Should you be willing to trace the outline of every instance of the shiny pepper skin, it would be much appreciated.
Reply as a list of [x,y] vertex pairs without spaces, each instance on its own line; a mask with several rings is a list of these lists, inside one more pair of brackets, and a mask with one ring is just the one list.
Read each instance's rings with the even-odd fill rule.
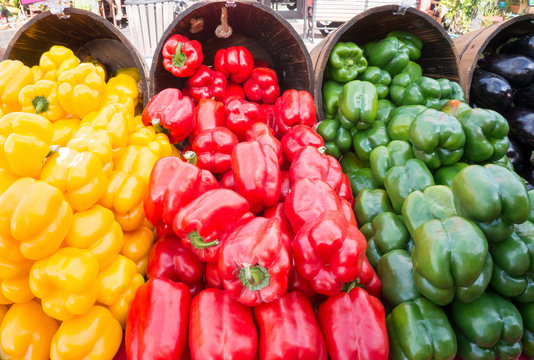
[[219,49],[215,55],[214,63],[215,70],[221,72],[228,78],[235,83],[241,84],[250,77],[254,69],[253,58],[250,52],[244,46],[234,46],[224,49]]
[[5,113],[21,111],[21,106],[19,102],[19,94],[22,88],[32,83],[34,79],[34,75],[30,69],[21,62],[17,60],[5,60],[0,63],[0,109]]
[[132,76],[122,73],[110,79],[106,84],[106,85],[103,97],[103,105],[114,104],[124,104],[133,112],[138,103],[139,91],[138,92],[137,82]]
[[25,112],[38,114],[48,119],[53,122],[65,117],[67,115],[65,111],[59,103],[57,84],[50,80],[39,80],[34,84],[25,86],[19,94],[19,101],[22,107],[22,111]]
[[90,151],[98,157],[102,163],[105,175],[109,176],[113,168],[112,155],[112,136],[106,129],[95,129],[90,126],[83,126],[77,130],[67,144],[67,147],[73,149],[80,151]]
[[71,116],[58,120],[52,123],[53,131],[53,135],[52,144],[64,147],[72,137],[79,127],[80,123],[80,119]]
[[52,81],[56,81],[59,75],[65,71],[74,69],[80,62],[71,49],[61,46],[52,46],[49,51],[42,54],[39,61],[39,67],[42,73],[43,78]]
[[280,90],[276,73],[273,69],[265,68],[255,68],[248,80],[244,81],[243,87],[245,94],[250,101],[259,102],[269,104],[273,104],[280,95]]
[[143,276],[146,274],[148,261],[148,257],[152,244],[154,241],[154,233],[147,225],[142,225],[133,231],[124,231],[123,242],[123,246],[120,253],[136,263],[137,271]]
[[3,270],[0,275],[0,304],[23,303],[35,298],[29,287],[29,272],[33,262],[25,259],[18,261],[10,261],[8,258],[0,257],[0,266]]

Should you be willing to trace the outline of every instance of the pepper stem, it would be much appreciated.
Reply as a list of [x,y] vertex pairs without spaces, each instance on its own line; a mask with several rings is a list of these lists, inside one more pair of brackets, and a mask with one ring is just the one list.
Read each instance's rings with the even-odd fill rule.
[[196,165],[197,163],[197,157],[195,152],[193,151],[186,151],[183,155],[184,159],[189,163],[193,165]]
[[181,51],[182,47],[184,44],[181,42],[179,42],[175,53],[172,58],[172,63],[174,67],[180,68],[184,66],[187,59],[187,55]]
[[350,293],[351,290],[357,287],[364,288],[365,290],[365,288],[360,282],[359,278],[357,278],[357,279],[350,282],[345,283],[343,286],[342,291],[347,292],[345,293]]
[[241,281],[243,285],[252,291],[257,291],[261,290],[269,285],[270,281],[270,275],[267,269],[257,264],[251,267],[250,264],[244,263],[242,268],[240,269],[238,277]]
[[161,120],[158,118],[152,120],[152,125],[154,128],[156,132],[160,133],[169,134],[169,132],[166,128],[161,125]]
[[37,96],[32,100],[32,104],[35,109],[35,113],[38,114],[45,112],[49,110],[49,102],[46,98],[45,96],[41,95],[42,96]]
[[318,152],[323,155],[326,153],[326,146],[322,146],[318,148],[317,147]]
[[198,249],[206,249],[215,246],[219,244],[219,240],[214,240],[210,242],[204,242],[202,237],[201,237],[197,231],[192,231],[194,232],[190,232],[187,236],[194,247]]
[[48,157],[59,151],[60,147],[59,145],[50,145],[49,150],[49,152],[46,157]]

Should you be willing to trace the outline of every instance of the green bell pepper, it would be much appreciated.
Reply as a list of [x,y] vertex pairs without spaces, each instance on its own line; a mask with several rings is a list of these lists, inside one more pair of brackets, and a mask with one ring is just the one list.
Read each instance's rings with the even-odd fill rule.
[[534,189],[529,191],[528,190],[528,194],[530,202],[530,212],[529,216],[528,221],[534,222]]
[[363,168],[367,168],[370,166],[368,162],[364,162],[359,159],[353,152],[346,152],[343,156],[341,160],[339,162],[341,166],[343,173],[347,174]]
[[353,208],[358,223],[361,227],[370,222],[378,215],[384,212],[389,212],[393,211],[387,193],[382,189],[374,189],[364,188],[356,196]]
[[408,159],[413,158],[412,146],[407,142],[399,140],[395,140],[384,146],[380,146],[373,149],[370,155],[370,165],[373,176],[382,187],[388,170],[392,167],[398,165],[404,165]]
[[414,156],[423,161],[432,171],[442,166],[452,165],[459,161],[463,155],[466,138],[461,124],[457,119],[443,112],[432,109],[427,109],[416,117],[412,122],[410,126],[409,133],[410,142],[412,143]]
[[514,224],[513,224],[501,216],[489,222],[474,221],[477,225],[483,232],[486,238],[489,243],[494,243],[499,242],[504,240],[511,235],[514,231]]
[[443,185],[450,187],[455,176],[463,169],[469,165],[466,163],[461,162],[457,162],[456,164],[448,166],[441,167],[435,171],[434,177],[436,184]]
[[348,129],[355,127],[359,130],[369,128],[376,118],[378,97],[376,89],[374,85],[365,81],[355,80],[345,84],[339,98],[339,103],[338,116],[342,126]]
[[407,46],[409,53],[410,60],[414,61],[419,59],[421,56],[421,51],[423,47],[423,43],[421,39],[413,33],[402,31],[393,31],[387,34],[388,37],[394,36]]
[[409,129],[412,122],[416,117],[427,109],[425,106],[419,105],[414,105],[410,106],[402,106],[397,108],[392,111],[390,120],[388,123],[388,132],[391,140],[403,140],[409,142],[410,140],[409,133]]
[[376,268],[378,262],[383,255],[388,253],[393,250],[398,249],[406,249],[410,236],[401,216],[391,212],[385,212],[380,214],[379,214],[372,220],[371,225],[370,233],[367,238],[367,248],[366,253],[370,264]]
[[465,102],[465,94],[462,88],[457,82],[451,81],[445,78],[436,79],[440,85],[441,89],[441,99],[451,100],[453,99]]
[[410,61],[406,67],[400,72],[405,73],[407,73],[413,76],[418,77],[422,76],[423,74],[421,66],[416,63],[412,61]]
[[452,303],[450,311],[450,319],[455,329],[458,342],[458,355],[464,360],[492,360],[496,358],[505,359],[517,359],[521,353],[521,339],[523,335],[523,323],[520,312],[511,302],[496,294],[487,292],[471,303],[466,303],[456,300]]
[[371,41],[362,46],[362,48],[364,55],[368,60],[370,56],[371,49],[378,44],[378,41]]
[[372,175],[370,168],[361,168],[363,169],[356,170],[347,174],[351,187],[352,192],[355,197],[361,190],[366,189],[378,189],[382,186],[376,182]]
[[423,190],[429,186],[435,185],[432,175],[424,163],[417,159],[409,159],[402,165],[393,166],[387,173],[384,182],[385,188],[396,213],[400,213],[402,209],[403,203],[407,196],[414,191],[419,190]]
[[327,67],[330,78],[339,82],[348,82],[353,80],[367,68],[367,61],[360,47],[352,42],[338,42],[333,48],[329,58]]
[[439,110],[443,107],[440,102],[441,96],[441,88],[438,82],[434,79],[424,76],[414,76],[407,73],[400,73],[392,79],[390,90],[390,96],[394,103],[399,106],[408,105],[422,105]]
[[454,359],[457,351],[457,342],[455,334],[449,321],[443,310],[425,298],[419,298],[415,300],[404,302],[397,306],[393,310],[386,318],[386,322],[390,343],[390,353],[392,360],[427,360],[431,359],[450,360]]
[[378,263],[377,272],[382,284],[382,295],[385,300],[394,307],[406,301],[412,301],[422,296],[416,287],[413,278],[413,264],[409,253],[403,249],[397,249],[389,252],[381,257]]
[[[449,304],[453,299],[457,291],[457,287],[471,287],[483,273],[486,264],[488,252],[488,244],[481,230],[473,222],[457,216],[453,216],[442,220],[438,219],[431,220],[418,227],[414,234],[414,247],[412,253],[412,259],[414,266],[414,281],[419,291],[427,298],[436,304],[443,306]],[[470,294],[476,298],[484,292],[489,282],[489,278],[483,281],[486,287],[477,287],[478,293]]]
[[331,80],[324,83],[322,89],[322,95],[323,107],[325,114],[327,118],[333,118],[337,116],[339,105],[339,95],[343,89],[344,83],[341,83]]
[[339,159],[341,155],[350,150],[352,146],[352,137],[350,131],[341,126],[338,120],[334,119],[326,119],[317,124],[316,132],[323,138],[325,145],[327,154]]
[[488,252],[483,268],[481,275],[477,279],[472,285],[465,287],[458,286],[456,289],[456,298],[463,302],[472,302],[482,295],[481,294],[485,292],[489,285],[492,277],[493,271],[493,261],[491,256]]
[[534,302],[526,304],[517,304],[517,307],[521,314],[523,319],[524,331],[522,339],[522,349],[523,353],[530,358],[534,358]]
[[502,166],[511,171],[515,171],[514,167],[509,157],[505,155],[504,156],[496,160],[484,162],[480,163],[484,165],[489,163]]
[[387,71],[383,70],[378,67],[374,66],[370,66],[360,75],[359,80],[366,81],[371,83],[375,85],[377,91],[378,99],[384,99],[388,96],[389,92],[389,87],[392,80],[391,75]]
[[408,64],[410,60],[409,55],[409,50],[407,46],[397,38],[392,36],[381,40],[369,50],[369,65],[376,66],[389,72],[392,77],[400,73]]
[[391,117],[391,115],[393,111],[396,107],[391,101],[384,99],[379,99],[377,103],[377,115],[375,121],[380,121],[386,123],[384,124],[388,124]]
[[357,156],[363,161],[367,161],[370,159],[370,155],[373,149],[379,146],[387,145],[390,141],[386,126],[383,122],[375,121],[368,129],[355,132],[353,139],[353,144],[354,150]]
[[460,215],[481,222],[490,222],[502,215],[504,219],[511,223],[518,224],[525,222],[528,218],[531,211],[529,197],[525,185],[516,174],[501,166],[492,164],[488,164],[484,166],[474,165],[466,167],[457,174],[452,182],[451,189],[454,195],[456,208]]

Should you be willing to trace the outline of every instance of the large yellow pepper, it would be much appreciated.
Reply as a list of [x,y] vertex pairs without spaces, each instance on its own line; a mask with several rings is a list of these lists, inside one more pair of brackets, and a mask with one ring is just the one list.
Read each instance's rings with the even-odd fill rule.
[[133,112],[138,103],[138,99],[139,93],[136,80],[128,74],[122,73],[112,78],[107,82],[103,102],[105,105],[112,104],[123,104],[129,107]]
[[116,222],[112,211],[99,205],[96,205],[85,211],[75,213],[72,226],[65,240],[66,245],[72,247],[89,250],[96,257],[99,264],[99,269],[104,269],[108,267],[118,255],[123,245],[123,233],[120,225]]
[[73,216],[70,205],[65,200],[60,190],[42,181],[37,181],[31,178],[21,178],[13,183],[0,197],[0,249],[9,249],[9,252],[2,252],[14,260],[20,260],[22,256],[31,260],[43,259],[57,251],[67,234],[71,225]]
[[148,255],[154,239],[154,233],[150,228],[144,225],[143,225],[132,231],[124,232],[124,244],[120,253],[136,263],[137,271],[140,274],[145,276],[148,262]]
[[87,114],[100,108],[105,87],[104,75],[100,73],[94,65],[89,63],[82,63],[73,69],[64,72],[59,75],[58,80],[59,99],[61,106],[65,109],[68,114],[75,115],[81,118]]
[[63,72],[74,69],[80,62],[78,58],[74,55],[73,51],[63,46],[52,46],[49,51],[42,54],[39,62],[39,66],[43,74],[43,78],[49,80],[56,81]]
[[56,121],[52,123],[54,133],[53,137],[52,144],[62,147],[66,146],[69,140],[73,137],[74,133],[78,130],[80,123],[80,119],[73,117],[67,117]]
[[99,158],[91,152],[87,151],[80,152],[76,150],[68,148],[60,148],[57,152],[50,156],[46,161],[41,174],[41,180],[57,188],[63,192],[65,198],[70,204],[75,211],[81,211],[89,209],[101,199],[106,192],[108,181],[104,173],[102,164]]
[[98,275],[99,293],[98,302],[103,305],[107,306],[113,315],[119,322],[124,329],[126,324],[126,320],[131,301],[133,300],[137,288],[144,284],[144,279],[142,275],[137,273],[136,265],[133,261],[119,254],[115,259],[112,264]]
[[99,158],[103,166],[104,174],[109,175],[113,169],[112,156],[112,138],[108,131],[103,129],[95,129],[90,126],[81,126],[74,134],[67,144],[67,147],[81,152],[86,151],[92,152],[94,154]]
[[51,341],[58,328],[57,322],[45,314],[37,301],[30,301],[25,303],[15,304],[8,310],[3,319],[0,328],[0,336],[1,358],[7,360],[17,360],[21,359],[30,360],[45,360],[49,359]]
[[50,360],[111,360],[119,349],[122,339],[122,330],[119,323],[105,307],[98,306],[94,306],[88,313],[63,322],[52,339],[50,355]]
[[48,119],[53,122],[65,117],[66,113],[59,103],[57,84],[50,80],[39,80],[34,84],[25,86],[19,94],[19,101],[22,107],[22,111],[32,113],[38,114]]
[[97,257],[88,250],[69,247],[64,247],[49,257],[35,262],[30,272],[30,289],[36,297],[40,298],[43,309],[46,314],[60,321],[67,320],[90,311],[98,296],[98,285],[96,281],[99,270]]
[[17,60],[5,60],[0,63],[0,101],[1,107],[4,113],[19,111],[21,110],[21,106],[19,102],[19,93],[23,87],[32,83],[34,79],[34,75],[30,69],[21,62]]

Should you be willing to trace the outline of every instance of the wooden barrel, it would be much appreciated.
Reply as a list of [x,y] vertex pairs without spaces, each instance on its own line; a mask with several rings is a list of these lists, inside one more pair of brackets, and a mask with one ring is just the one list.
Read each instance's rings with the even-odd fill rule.
[[481,55],[495,52],[498,48],[512,38],[532,33],[534,33],[534,15],[530,14],[516,17],[504,22],[498,23],[483,29],[460,36],[453,40],[459,57],[459,61],[461,84],[466,94],[466,100],[468,101],[470,89],[472,81],[473,72]]
[[414,8],[407,8],[404,14],[399,14],[399,5],[387,5],[369,9],[355,16],[326,37],[312,50],[311,55],[314,67],[314,94],[317,112],[320,119],[324,119],[324,113],[322,101],[322,86],[324,78],[324,71],[332,49],[338,41],[352,41],[361,46],[370,41],[383,39],[390,31],[399,30],[411,32],[420,37],[424,44],[420,59],[416,61],[422,68],[424,75],[435,78],[447,78],[454,81],[459,81],[457,54],[452,41],[442,26],[427,14]]
[[137,67],[140,71],[142,89],[145,106],[148,100],[147,67],[145,62],[138,52],[127,38],[107,20],[93,13],[83,10],[72,8],[68,8],[63,11],[65,16],[61,18],[47,11],[34,17],[26,23],[15,33],[6,50],[3,59],[19,60],[28,66],[38,65],[40,56],[54,45],[62,45],[72,49],[77,56],[82,60],[89,55],[102,62],[110,73],[115,73],[119,68],[128,67]]
[[[204,64],[211,65],[218,49],[234,46],[245,46],[255,58],[266,61],[277,73],[280,87],[282,91],[290,89],[313,91],[313,81],[311,61],[307,50],[301,38],[289,23],[276,12],[256,1],[236,1],[235,7],[227,6],[228,22],[233,31],[232,35],[228,38],[218,38],[215,34],[216,27],[221,24],[221,13],[226,4],[225,1],[205,1],[196,3],[180,14],[169,26],[160,40],[155,53],[150,71],[151,87],[151,96],[166,88],[173,87],[182,88],[184,83],[182,79],[176,77],[164,69],[162,62],[162,48],[165,42],[174,34],[180,34],[193,40],[197,40],[202,44],[204,60]],[[191,33],[191,19],[202,19],[203,23],[202,31]]]

